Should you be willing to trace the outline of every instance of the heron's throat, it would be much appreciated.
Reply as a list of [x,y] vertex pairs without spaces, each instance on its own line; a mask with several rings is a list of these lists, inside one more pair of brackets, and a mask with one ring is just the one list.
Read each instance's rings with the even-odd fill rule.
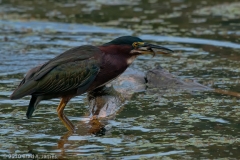
[[127,64],[130,65],[131,65],[134,60],[136,59],[137,55],[136,55],[129,57],[127,60]]

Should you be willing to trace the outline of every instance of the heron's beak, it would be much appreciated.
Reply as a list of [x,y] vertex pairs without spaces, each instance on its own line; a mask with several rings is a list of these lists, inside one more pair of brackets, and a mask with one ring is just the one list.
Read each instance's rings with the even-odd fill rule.
[[156,54],[169,54],[174,52],[173,50],[160,46],[156,45],[143,42],[139,43],[139,46],[132,51],[137,52],[141,54],[152,54],[154,56]]

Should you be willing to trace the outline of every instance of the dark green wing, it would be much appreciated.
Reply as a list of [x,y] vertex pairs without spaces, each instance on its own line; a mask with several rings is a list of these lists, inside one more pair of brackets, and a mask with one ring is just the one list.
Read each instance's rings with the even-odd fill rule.
[[101,51],[97,47],[91,46],[81,46],[69,50],[65,52],[44,64],[44,65],[36,67],[29,71],[18,87],[13,93],[10,98],[13,99],[17,99],[22,97],[26,95],[34,94],[38,94],[59,93],[78,88],[87,88],[95,78],[99,71]]
[[66,64],[59,65],[46,74],[43,78],[40,79],[37,85],[37,89],[34,94],[53,94],[65,92],[74,89],[82,88],[82,87],[87,89],[91,83],[92,83],[96,76],[99,71],[99,65],[98,65],[96,60],[92,59],[87,59],[89,60],[84,60],[65,63]]
[[101,52],[97,47],[89,45],[85,45],[85,46],[76,47],[69,50],[65,52],[54,58],[45,64],[44,64],[39,72],[35,74],[34,79],[34,80],[38,80],[42,78],[45,74],[49,72],[54,68],[60,64],[62,64],[70,62],[79,61],[91,58],[92,57],[96,54],[98,54]]

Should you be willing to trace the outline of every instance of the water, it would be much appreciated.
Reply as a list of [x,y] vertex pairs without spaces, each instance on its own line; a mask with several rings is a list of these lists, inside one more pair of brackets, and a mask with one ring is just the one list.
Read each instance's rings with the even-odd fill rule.
[[57,117],[56,110],[59,100],[55,99],[47,101],[42,101],[31,119],[25,119],[26,106],[29,102],[29,96],[18,100],[9,100],[9,96],[24,75],[30,68],[43,63],[70,48],[75,46],[87,44],[98,45],[123,35],[135,35],[149,42],[163,45],[176,51],[172,56],[140,56],[130,68],[145,72],[159,65],[183,79],[193,80],[210,87],[239,92],[240,88],[240,55],[240,38],[239,23],[240,13],[238,9],[239,2],[226,3],[220,0],[208,1],[173,0],[169,1],[165,0],[159,1],[155,0],[143,1],[110,1],[106,0],[90,1],[67,1],[63,2],[47,1],[11,1],[1,0],[0,5],[0,98],[0,156],[13,154],[26,155],[33,153],[37,155],[53,155],[53,158],[63,158],[68,159],[86,156],[90,159],[120,158],[127,159],[146,159],[150,158],[163,159],[239,159],[240,128],[239,126],[240,116],[239,98],[212,92],[198,92],[194,94],[182,92],[172,92],[162,95],[145,92],[137,92],[132,95],[111,118],[104,120],[106,134],[102,136],[96,136],[88,133],[89,129],[89,106],[85,94],[72,99],[66,108],[65,113],[78,129],[75,134],[69,134]]

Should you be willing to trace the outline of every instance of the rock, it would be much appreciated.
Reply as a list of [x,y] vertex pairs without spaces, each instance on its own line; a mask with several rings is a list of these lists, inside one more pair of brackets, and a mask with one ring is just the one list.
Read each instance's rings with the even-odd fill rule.
[[187,92],[192,93],[196,91],[209,91],[213,89],[198,83],[194,81],[186,80],[185,81],[180,79],[180,78],[170,73],[166,70],[159,66],[147,72],[146,76],[148,89],[148,93],[157,93],[157,92],[162,95],[163,94],[169,91],[180,92]]
[[202,85],[196,82],[184,81],[165,70],[161,67],[157,67],[149,71],[145,74],[142,72],[135,69],[129,68],[120,76],[115,80],[105,87],[100,88],[93,91],[88,94],[89,108],[92,116],[98,116],[98,118],[105,117],[114,116],[121,107],[125,102],[126,100],[130,100],[133,94],[140,92],[145,92],[148,94],[158,94],[160,97],[169,91],[180,92],[184,92],[186,91],[192,93],[195,91],[204,91],[213,90],[210,88]]

